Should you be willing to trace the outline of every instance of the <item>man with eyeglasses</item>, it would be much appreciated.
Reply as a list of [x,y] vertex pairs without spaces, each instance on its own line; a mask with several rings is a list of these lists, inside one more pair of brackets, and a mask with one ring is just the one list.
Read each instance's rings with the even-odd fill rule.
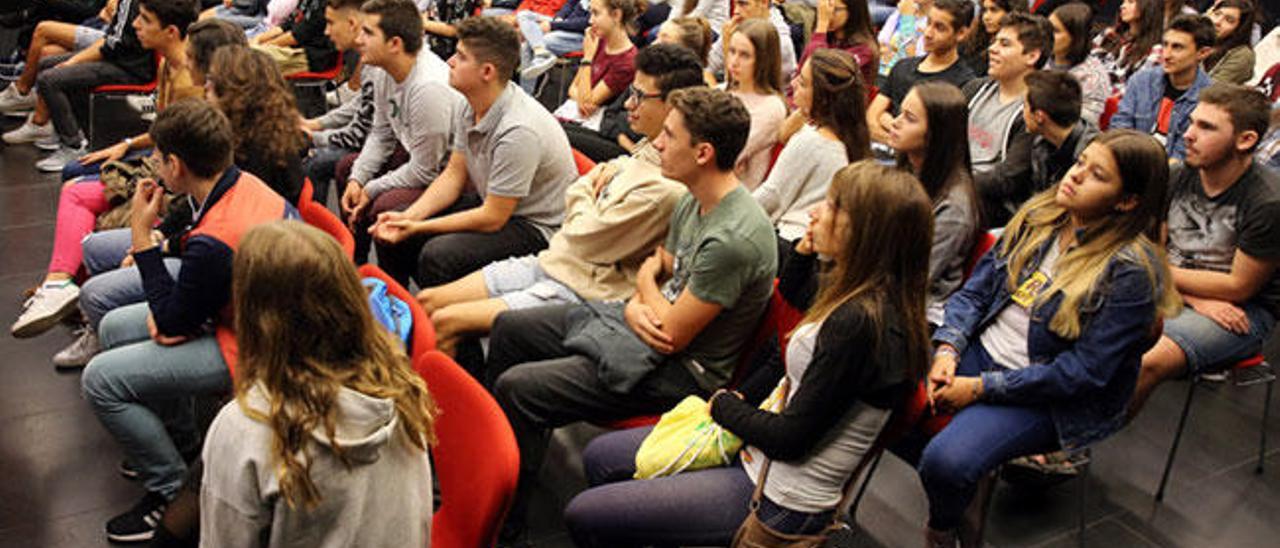
[[[683,47],[658,44],[642,50],[636,57],[636,74],[626,104],[630,126],[643,136],[632,154],[599,165],[570,185],[565,193],[565,219],[560,229],[551,237],[549,247],[538,254],[497,261],[454,282],[423,290],[418,297],[431,316],[437,332],[438,347],[452,353],[462,338],[487,334],[496,316],[503,311],[547,305],[582,303],[585,299],[604,300],[625,298],[633,292],[636,269],[665,236],[670,214],[684,187],[661,175],[658,152],[652,146],[670,109],[665,97],[677,89],[702,85],[701,68],[695,55]],[[464,352],[461,361],[469,367],[468,358],[474,354]]]

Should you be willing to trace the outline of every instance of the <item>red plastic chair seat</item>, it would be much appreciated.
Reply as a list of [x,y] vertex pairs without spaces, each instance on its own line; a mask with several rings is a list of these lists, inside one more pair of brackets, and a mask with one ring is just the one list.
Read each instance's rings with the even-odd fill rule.
[[584,175],[595,167],[596,163],[590,158],[576,149],[571,149],[576,168],[580,176]]
[[324,71],[316,72],[307,71],[292,73],[283,77],[290,82],[298,82],[313,81],[322,82],[336,79],[339,75],[344,65],[344,56],[342,51],[339,51],[334,66]]
[[299,200],[298,208],[303,221],[322,230],[336,239],[346,253],[349,259],[354,256],[355,244],[354,237],[343,223],[330,211],[324,206],[312,201],[305,201]]

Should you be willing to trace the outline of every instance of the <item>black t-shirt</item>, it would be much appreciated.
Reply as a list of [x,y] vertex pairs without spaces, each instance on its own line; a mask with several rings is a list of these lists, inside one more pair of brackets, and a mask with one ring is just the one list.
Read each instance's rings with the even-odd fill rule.
[[1176,88],[1172,83],[1167,74],[1163,75],[1164,87],[1164,98],[1172,102],[1176,102],[1191,86],[1181,89]]
[[315,72],[321,72],[332,68],[337,61],[337,52],[332,42],[324,33],[326,23],[324,17],[326,0],[301,0],[297,8],[281,26],[284,31],[291,32],[298,45],[303,48],[308,62],[308,70]]
[[[1180,165],[1171,171],[1168,216],[1168,257],[1171,265],[1176,267],[1229,273],[1236,249],[1254,258],[1266,260],[1280,260],[1280,180],[1275,173],[1255,163],[1227,190],[1211,198],[1206,195],[1197,170]],[[1280,312],[1280,276],[1273,276],[1250,301],[1262,303],[1274,313]]]
[[156,77],[156,62],[154,53],[143,48],[135,33],[132,25],[139,12],[139,0],[120,0],[115,14],[105,30],[103,45],[100,50],[103,61],[116,65],[137,78],[140,82],[151,81]]
[[975,77],[974,71],[964,63],[958,60],[944,70],[936,72],[922,72],[918,68],[927,56],[921,56],[902,60],[895,64],[890,73],[884,88],[879,91],[891,100],[891,113],[896,115],[904,98],[913,86],[920,82],[934,80],[943,80],[960,87]]

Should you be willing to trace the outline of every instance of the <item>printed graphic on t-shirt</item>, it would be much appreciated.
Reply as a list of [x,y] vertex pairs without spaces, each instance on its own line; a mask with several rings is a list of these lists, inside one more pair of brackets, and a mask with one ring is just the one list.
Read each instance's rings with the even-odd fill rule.
[[1162,99],[1160,103],[1155,125],[1152,131],[1152,135],[1159,141],[1162,146],[1167,144],[1171,116],[1175,102],[1167,97]]
[[1048,278],[1042,271],[1037,271],[1029,278],[1023,282],[1017,290],[1011,297],[1014,302],[1025,308],[1030,308],[1035,299],[1048,284]]
[[1171,264],[1178,267],[1223,272],[1229,272],[1237,245],[1237,205],[1232,203],[1216,204],[1199,195],[1183,193],[1174,198],[1169,207],[1168,220],[1168,256]]

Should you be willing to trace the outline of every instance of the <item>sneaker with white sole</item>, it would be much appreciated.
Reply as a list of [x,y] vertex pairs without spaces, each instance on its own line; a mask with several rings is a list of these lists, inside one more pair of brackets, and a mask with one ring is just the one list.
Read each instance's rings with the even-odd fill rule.
[[19,338],[26,338],[39,335],[57,324],[76,309],[80,292],[78,287],[72,280],[45,281],[24,304],[24,309],[11,328],[12,336]]
[[525,68],[521,69],[520,74],[521,81],[525,81],[538,78],[555,66],[557,59],[555,55],[548,53],[536,55]]
[[13,115],[19,113],[24,114],[34,110],[38,99],[34,89],[30,90],[25,94],[20,93],[16,88],[16,85],[11,84],[2,91],[0,91],[0,111],[8,115]]
[[56,368],[74,368],[83,367],[101,350],[98,336],[96,330],[86,325],[78,329],[75,340],[55,355],[52,360]]
[[148,541],[152,539],[165,511],[168,502],[166,498],[156,493],[149,492],[128,511],[113,518],[106,525],[106,531],[108,539],[113,542],[126,543],[134,543]]
[[38,140],[33,143],[36,148],[48,152],[53,152],[57,150],[62,146],[60,138],[55,131],[44,137]]
[[35,163],[35,167],[42,172],[61,172],[66,164],[76,161],[88,152],[86,144],[82,141],[77,147],[72,147],[62,144],[58,149],[39,161]]
[[51,139],[57,140],[56,133],[51,122],[47,122],[42,125],[37,125],[32,122],[29,115],[26,121],[20,126],[3,134],[2,138],[5,143],[12,144],[20,144],[35,143],[45,140]]

